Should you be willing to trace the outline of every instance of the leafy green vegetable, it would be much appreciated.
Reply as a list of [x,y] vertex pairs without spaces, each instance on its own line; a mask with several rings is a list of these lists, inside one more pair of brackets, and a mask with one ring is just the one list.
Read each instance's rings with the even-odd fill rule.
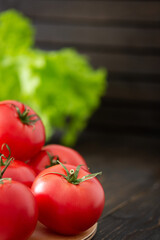
[[13,10],[10,10],[0,14],[0,75],[1,89],[0,100],[9,99],[13,99],[21,101],[29,105],[39,113],[44,123],[48,138],[52,135],[55,130],[59,129],[63,132],[62,143],[69,145],[73,145],[75,142],[79,133],[85,128],[87,121],[94,111],[100,104],[100,99],[106,88],[106,72],[104,69],[94,70],[90,65],[85,57],[79,54],[73,49],[64,49],[57,51],[53,51],[47,52],[30,48],[33,44],[33,35],[34,31],[28,19],[27,19],[17,12]]
[[33,45],[34,41],[34,30],[29,19],[25,17],[20,13],[14,10],[9,10],[0,14],[0,54],[3,55],[16,55],[21,53],[28,49]]

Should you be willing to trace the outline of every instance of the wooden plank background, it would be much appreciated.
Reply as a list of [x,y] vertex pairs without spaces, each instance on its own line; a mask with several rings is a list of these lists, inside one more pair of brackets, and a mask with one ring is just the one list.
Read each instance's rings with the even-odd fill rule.
[[33,0],[0,0],[0,11],[11,8],[17,9],[21,11],[27,16],[31,18],[36,29],[36,46],[45,49],[59,49],[63,47],[73,47],[82,53],[87,55],[94,67],[106,67],[108,70],[108,89],[106,95],[102,100],[101,108],[95,113],[90,122],[88,130],[104,131],[104,129],[114,131],[118,133],[126,132],[132,134],[155,134],[160,133],[160,36],[160,1],[119,1],[77,0]]

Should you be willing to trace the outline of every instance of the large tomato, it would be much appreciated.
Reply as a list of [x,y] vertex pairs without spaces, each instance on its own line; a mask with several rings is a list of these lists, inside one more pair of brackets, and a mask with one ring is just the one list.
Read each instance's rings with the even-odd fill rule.
[[32,157],[40,151],[45,142],[45,132],[44,127],[42,122],[33,110],[29,107],[21,103],[16,101],[9,100],[0,102],[0,127],[1,125],[0,132],[0,149],[3,143],[7,143],[11,149],[12,155],[15,159],[25,161]]
[[65,235],[74,235],[86,230],[92,226],[99,218],[102,212],[104,205],[104,192],[102,187],[100,183],[96,178],[92,178],[94,175],[88,175],[88,172],[81,168],[79,171],[80,167],[76,167],[72,165],[63,165],[59,164],[49,168],[41,172],[34,181],[31,189],[34,194],[38,204],[39,212],[39,218],[40,222],[55,232]]
[[21,183],[15,181],[9,180],[5,180],[1,179],[0,182],[0,239],[3,240],[27,240],[34,230],[37,222],[38,215],[38,211],[37,204],[33,195],[29,188],[24,185]]
[[62,146],[63,145],[50,144],[52,145],[47,145],[43,147],[41,151],[31,159],[30,166],[34,169],[37,174],[39,173],[46,168],[56,165],[56,161],[57,159],[63,163],[65,163],[77,166],[80,165],[80,164],[85,166],[85,169],[87,169],[87,165],[83,157],[76,151],[68,147]]
[[[23,162],[21,161],[15,160],[13,161],[12,161],[6,170],[3,176],[5,178],[12,178],[12,180],[20,182],[24,184],[30,188],[36,176],[36,174],[32,168]],[[3,166],[1,166],[1,172],[4,169],[5,165]]]

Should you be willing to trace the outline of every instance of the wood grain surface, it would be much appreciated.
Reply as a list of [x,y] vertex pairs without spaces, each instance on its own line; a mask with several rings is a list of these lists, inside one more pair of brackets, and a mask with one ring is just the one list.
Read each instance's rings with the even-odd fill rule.
[[36,229],[32,235],[29,239],[30,240],[88,240],[92,239],[96,232],[97,228],[97,223],[90,228],[86,231],[78,235],[74,236],[61,236],[50,231],[39,222],[38,223]]
[[95,141],[94,134],[85,138],[77,148],[84,156],[92,172],[103,170],[103,175],[99,178],[104,188],[106,199],[103,215],[99,221],[97,233],[94,237],[93,240],[154,240],[159,240],[160,234],[160,160],[159,162],[160,154],[159,146],[160,142],[157,138],[157,148],[156,146],[156,142],[148,141],[144,138],[141,142],[140,139],[131,140],[122,138],[118,140],[116,136],[111,138],[109,135],[104,138],[97,135],[97,141]]

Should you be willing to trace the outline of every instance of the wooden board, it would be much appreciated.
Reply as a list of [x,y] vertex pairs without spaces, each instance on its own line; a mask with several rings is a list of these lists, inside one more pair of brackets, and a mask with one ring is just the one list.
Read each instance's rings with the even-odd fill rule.
[[[104,239],[109,240],[159,240],[160,232],[160,172],[160,165],[159,157],[160,155],[159,146],[157,143],[157,149],[149,142],[145,146],[144,143],[145,139],[141,142],[138,149],[138,139],[135,139],[135,142],[130,140],[126,143],[122,137],[120,138],[118,143],[116,136],[113,140],[107,134],[103,141],[100,137],[96,137],[97,141],[94,141],[94,135],[81,142],[81,144],[77,148],[85,158],[92,172],[103,170],[103,175],[99,178],[104,188],[106,199],[105,207],[102,218],[100,220],[98,226],[98,230],[94,240],[100,240]],[[130,144],[130,149],[126,146]],[[116,140],[118,145],[115,144]],[[137,147],[135,149],[135,143]]]
[[105,97],[105,98],[110,99],[121,99],[129,101],[136,101],[143,102],[141,101],[148,102],[148,101],[151,103],[156,102],[160,102],[160,84],[158,83],[147,83],[149,84],[142,82],[132,82],[128,80],[129,81],[124,81],[120,79],[119,81],[113,81],[109,80],[108,85],[107,93]]
[[101,46],[102,49],[107,46],[111,47],[140,48],[160,48],[160,44],[159,40],[160,36],[160,32],[159,29],[149,28],[142,28],[118,26],[117,27],[113,26],[94,26],[84,25],[64,24],[38,23],[34,25],[36,29],[37,35],[36,39],[40,42],[52,42],[53,46],[56,42],[65,44],[70,43],[74,46],[76,44],[84,45]]
[[33,18],[49,20],[58,20],[82,22],[110,23],[120,23],[124,22],[143,23],[154,22],[160,21],[160,3],[157,1],[115,1],[103,1],[99,0],[95,1],[86,1],[78,0],[74,1],[68,0],[61,0],[57,1],[49,0],[39,0],[35,1],[31,0],[24,0],[18,1],[10,1],[4,0],[6,1],[1,0],[0,3],[3,2],[4,7],[10,5],[11,7],[15,7],[29,16]]
[[160,74],[160,69],[159,65],[160,61],[160,56],[149,56],[132,54],[122,53],[97,53],[91,52],[87,53],[86,51],[86,53],[91,61],[92,64],[96,67],[104,66],[105,67],[110,71],[120,73],[128,72],[129,73],[137,73],[154,74]]
[[40,223],[38,222],[36,229],[32,235],[29,239],[30,240],[62,240],[88,240],[92,239],[95,234],[97,230],[97,223],[90,228],[86,231],[78,235],[74,236],[61,236],[50,231],[44,226]]
[[93,239],[97,240],[103,239],[112,240],[117,240],[121,239],[126,240],[133,240],[137,239],[142,240],[150,239],[154,240],[159,239],[160,235],[160,218],[159,220],[160,212],[160,187],[159,183],[155,183],[153,186],[144,191],[143,190],[139,193],[134,195],[133,193],[132,197],[119,205],[108,214],[104,218],[100,223],[100,229],[106,229],[98,233],[100,234]]

